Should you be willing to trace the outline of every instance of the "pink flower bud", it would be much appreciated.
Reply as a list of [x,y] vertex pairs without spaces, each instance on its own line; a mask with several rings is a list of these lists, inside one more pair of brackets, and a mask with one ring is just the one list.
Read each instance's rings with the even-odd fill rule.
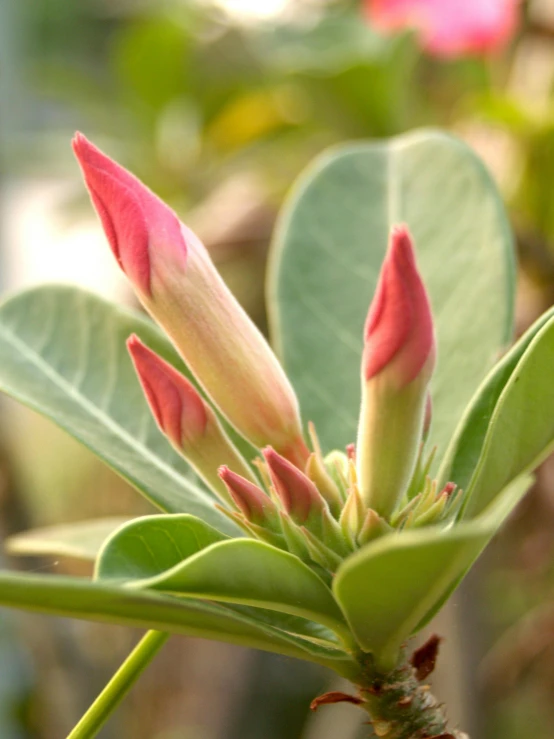
[[370,380],[385,368],[389,376],[394,376],[399,387],[408,384],[418,376],[425,365],[434,363],[435,345],[433,323],[428,296],[416,266],[413,246],[409,231],[404,227],[397,227],[392,230],[389,250],[385,258],[376,290],[366,321],[363,366],[366,381]]
[[483,55],[494,51],[504,46],[510,39],[516,30],[519,16],[520,0],[366,0],[366,7],[369,21],[377,29],[386,32],[413,29],[417,32],[421,45],[432,54],[443,57],[453,57],[465,55]]
[[304,524],[313,513],[320,514],[327,507],[314,483],[302,472],[296,467],[270,447],[263,450],[263,454],[269,470],[273,486],[282,503],[285,510],[297,524]]
[[121,268],[141,293],[151,295],[151,247],[162,242],[165,248],[174,252],[174,258],[184,266],[186,258],[186,247],[179,221],[174,212],[132,175],[90,143],[82,134],[77,133],[73,141],[73,148],[82,170],[86,184],[113,252]]
[[269,527],[280,531],[279,518],[279,513],[273,501],[255,484],[234,472],[224,465],[219,468],[218,474],[225,484],[231,498],[237,507],[249,522],[259,525],[270,525]]
[[364,502],[381,516],[388,517],[406,490],[415,465],[423,431],[428,384],[434,367],[436,352],[432,317],[428,296],[416,266],[412,241],[406,227],[399,227],[392,230],[389,250],[385,258],[373,301],[369,311],[365,329],[365,344],[362,362],[362,404],[356,449],[359,486]]
[[457,488],[457,485],[453,482],[447,482],[438,495],[437,498],[443,496],[449,499]]
[[232,295],[217,272],[204,247],[192,231],[180,223],[175,213],[137,179],[102,153],[78,133],[74,141],[74,150],[83,171],[86,183],[113,251],[120,265],[133,284],[142,303],[167,333],[208,395],[237,430],[256,446],[271,444],[295,464],[303,467],[309,453],[302,436],[297,399],[278,361],[263,337]]
[[174,368],[142,343],[134,334],[129,339],[127,345],[142,387],[150,407],[160,429],[168,438],[172,444],[189,462],[210,487],[225,500],[230,500],[226,489],[218,476],[217,469],[222,464],[229,464],[249,476],[248,467],[221,427],[214,412],[191,383]]
[[354,443],[351,443],[346,446],[346,450],[347,458],[351,461],[355,462],[356,460],[356,447]]

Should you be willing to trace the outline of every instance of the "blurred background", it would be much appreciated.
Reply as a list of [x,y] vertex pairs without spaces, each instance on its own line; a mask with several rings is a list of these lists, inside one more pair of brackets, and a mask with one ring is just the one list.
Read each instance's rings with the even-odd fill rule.
[[[68,145],[75,129],[81,130],[165,198],[202,237],[225,278],[256,322],[266,328],[262,289],[268,245],[278,207],[298,172],[327,145],[354,138],[391,136],[419,126],[443,126],[461,136],[482,155],[502,191],[517,235],[520,263],[516,329],[521,333],[554,299],[554,0],[500,1],[513,20],[476,45],[440,46],[424,31],[410,32],[401,18],[386,18],[387,0],[129,0],[0,0],[0,286],[3,293],[48,280],[78,283],[114,300],[132,303],[132,297],[105,244]],[[472,729],[472,739],[552,739],[554,731],[554,459],[541,467],[537,484],[460,592],[438,628],[447,634],[437,684],[455,720]],[[310,699],[336,686],[331,675],[314,666],[220,644],[173,637],[100,736],[104,739],[353,739],[368,736],[361,717],[352,706],[333,706],[309,716]],[[5,739],[58,739],[64,737],[138,639],[138,633],[122,628],[0,611],[0,738]],[[0,537],[35,526],[107,515],[151,512],[137,494],[68,437],[34,414],[2,399],[0,422]],[[84,566],[68,560],[55,563],[56,571],[86,575]],[[37,559],[30,566],[38,571],[51,564]],[[1,566],[22,566],[15,559]]]

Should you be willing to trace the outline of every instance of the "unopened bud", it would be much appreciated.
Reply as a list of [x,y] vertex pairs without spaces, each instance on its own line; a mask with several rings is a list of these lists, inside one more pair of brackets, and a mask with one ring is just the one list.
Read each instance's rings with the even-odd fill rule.
[[82,134],[76,134],[73,146],[93,202],[117,261],[132,283],[143,305],[167,333],[210,398],[236,429],[256,446],[271,444],[283,455],[303,468],[309,453],[303,439],[296,396],[282,368],[264,338],[230,292],[216,270],[205,248],[193,232],[181,223],[174,212],[135,177],[96,148]]
[[302,525],[306,523],[309,518],[313,518],[321,514],[326,505],[316,486],[305,474],[270,447],[263,449],[263,455],[267,464],[273,486],[285,510],[297,524]]
[[248,521],[257,525],[265,526],[276,531],[280,531],[279,520],[279,513],[276,506],[266,493],[249,480],[232,471],[226,466],[221,466],[218,471],[218,475],[224,483],[231,498],[234,503]]
[[359,545],[362,546],[378,538],[394,531],[394,529],[381,517],[372,509],[368,509],[365,519],[361,527],[357,540]]
[[312,453],[308,459],[306,466],[306,474],[314,483],[322,496],[328,504],[331,512],[335,517],[338,517],[343,503],[341,495],[335,482],[326,469],[322,459],[316,453]]
[[428,296],[416,266],[412,240],[406,228],[393,228],[389,249],[384,262],[373,301],[370,308],[365,329],[365,345],[362,366],[362,404],[356,448],[360,490],[365,503],[385,518],[389,517],[406,490],[413,472],[422,435],[428,386],[435,360],[435,344],[432,318]]
[[362,499],[357,485],[355,484],[350,489],[347,499],[340,516],[339,523],[344,535],[354,544],[356,541],[364,520],[366,514],[367,508]]
[[230,500],[225,486],[218,476],[217,468],[224,463],[239,470],[245,475],[251,475],[247,465],[222,428],[214,412],[191,382],[173,367],[142,343],[134,334],[129,338],[127,345],[140,382],[151,410],[160,429],[172,444],[187,460],[209,487],[225,501]]

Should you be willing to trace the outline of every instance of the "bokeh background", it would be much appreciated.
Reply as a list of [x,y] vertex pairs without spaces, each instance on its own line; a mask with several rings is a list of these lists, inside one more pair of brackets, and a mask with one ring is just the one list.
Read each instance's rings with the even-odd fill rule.
[[[358,0],[0,0],[0,287],[3,293],[48,280],[78,283],[115,300],[132,303],[132,295],[114,263],[87,198],[68,141],[78,128],[167,199],[204,240],[222,273],[254,320],[265,329],[263,286],[268,245],[278,208],[295,176],[327,145],[353,138],[391,136],[419,126],[443,126],[462,137],[482,155],[505,197],[517,238],[520,263],[517,315],[519,333],[554,301],[554,0],[531,0],[521,3],[519,24],[511,39],[493,53],[438,56],[422,48],[417,35],[406,31],[384,36],[372,26]],[[472,739],[552,739],[554,724],[554,460],[542,466],[535,488],[490,548],[437,627],[447,636],[437,684],[455,719],[472,728]],[[173,638],[101,734],[102,739],[263,739],[351,739],[368,736],[361,717],[352,706],[327,707],[310,716],[309,701],[319,693],[336,686],[333,676],[312,665],[200,640]],[[64,737],[140,636],[131,630],[0,610],[0,739],[58,739]],[[54,426],[5,399],[0,404],[0,538],[31,527],[106,515],[151,512],[137,494]],[[86,575],[84,565],[69,560],[24,562],[4,558],[1,565]]]

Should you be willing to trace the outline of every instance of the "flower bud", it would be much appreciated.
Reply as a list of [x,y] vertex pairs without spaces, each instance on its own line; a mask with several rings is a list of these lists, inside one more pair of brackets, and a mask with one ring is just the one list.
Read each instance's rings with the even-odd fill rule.
[[338,519],[343,503],[343,499],[338,487],[331,475],[327,471],[319,439],[313,422],[308,422],[308,431],[314,451],[310,454],[305,467],[305,472],[309,479],[313,481],[320,493],[327,503],[333,516]]
[[332,517],[327,503],[311,479],[269,447],[262,451],[269,471],[272,485],[286,513],[295,524],[302,528],[306,528],[327,547],[344,556],[348,555],[351,551],[351,545],[344,535],[338,522]]
[[268,467],[273,486],[285,510],[297,524],[303,525],[310,519],[321,515],[323,511],[327,506],[314,483],[302,472],[296,467],[270,447],[263,450],[263,455]]
[[205,248],[193,232],[180,223],[174,212],[137,179],[102,153],[81,135],[77,133],[73,145],[93,202],[117,261],[132,283],[143,305],[167,333],[208,395],[235,428],[256,446],[271,444],[283,455],[302,468],[309,454],[302,436],[297,399],[277,359],[261,334],[232,295],[216,270]]
[[343,503],[342,497],[336,484],[327,471],[321,456],[314,452],[309,456],[306,466],[306,475],[316,486],[321,495],[326,501],[332,514],[336,519],[340,514]]
[[350,489],[339,520],[341,528],[345,536],[353,543],[355,543],[362,526],[367,513],[367,509],[360,495],[358,486],[355,482]]
[[369,509],[366,514],[365,519],[358,535],[358,544],[362,546],[370,542],[387,534],[391,533],[395,530],[372,509]]
[[358,476],[361,494],[367,506],[383,517],[388,518],[406,490],[414,469],[423,431],[428,384],[434,367],[435,357],[435,340],[429,299],[416,266],[412,240],[406,228],[400,227],[392,230],[389,250],[385,258],[374,298],[370,308],[365,327],[365,344],[362,363],[362,402],[356,448]]
[[218,467],[225,464],[239,470],[245,475],[250,475],[247,465],[220,425],[214,412],[191,383],[174,368],[142,343],[134,334],[129,338],[127,345],[142,387],[150,407],[159,427],[173,445],[187,460],[205,482],[212,489],[225,501],[230,501],[227,490],[217,473]]
[[343,501],[347,499],[349,484],[348,482],[349,460],[345,454],[339,450],[334,450],[324,457],[324,464],[328,473],[336,485]]
[[224,483],[232,500],[248,522],[262,526],[266,526],[280,532],[279,517],[279,512],[275,504],[258,486],[223,465],[218,470],[219,476]]

